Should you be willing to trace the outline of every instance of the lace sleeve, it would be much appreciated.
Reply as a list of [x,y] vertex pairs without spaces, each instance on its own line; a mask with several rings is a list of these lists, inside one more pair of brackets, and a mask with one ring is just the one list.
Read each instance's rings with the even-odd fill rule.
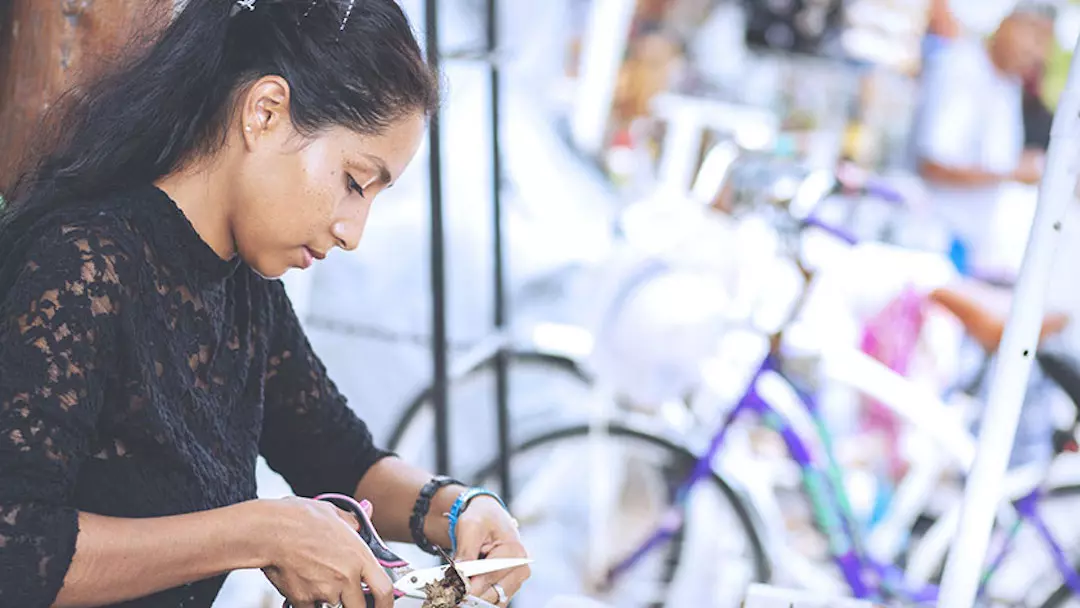
[[326,373],[326,369],[312,350],[280,282],[270,283],[274,315],[265,388],[265,411],[260,450],[270,466],[284,477],[297,495],[311,497],[326,491],[353,495],[361,478],[376,461],[390,454],[375,446],[367,425],[353,412]]
[[108,354],[114,352],[117,318],[121,300],[121,287],[116,267],[122,258],[109,240],[83,228],[66,227],[41,240],[30,251],[22,271],[0,300],[0,520],[0,606],[42,607],[51,605],[60,589],[74,553],[77,533],[77,513],[72,503],[75,480],[95,431],[95,422],[101,406]]

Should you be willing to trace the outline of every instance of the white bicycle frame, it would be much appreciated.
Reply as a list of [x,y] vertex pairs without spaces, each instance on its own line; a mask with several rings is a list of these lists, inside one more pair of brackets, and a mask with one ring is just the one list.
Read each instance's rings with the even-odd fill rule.
[[[900,375],[853,346],[833,347],[820,351],[822,368],[826,377],[877,401],[914,427],[914,431],[929,440],[934,447],[912,463],[908,473],[900,484],[885,516],[866,539],[866,547],[872,557],[887,563],[894,562],[917,517],[925,511],[943,473],[951,469],[966,474],[972,470],[976,451],[976,440],[964,425],[957,406],[948,404],[932,391]],[[784,540],[779,508],[759,479],[740,474],[737,467],[721,471],[729,478],[741,483],[760,521],[765,524],[761,532],[773,562],[790,562],[791,550]],[[942,561],[959,520],[960,505],[954,505],[930,530],[909,562],[908,577],[913,582],[925,581]],[[605,428],[614,414],[609,394],[596,400],[599,405],[593,412],[593,438],[594,462],[603,462]],[[1030,470],[1009,473],[998,497],[999,503],[1019,496],[1034,483]],[[702,193],[716,184],[705,185],[691,193],[679,179],[677,184],[668,184],[666,190],[676,197],[682,196],[702,202]],[[600,496],[592,496],[592,520],[599,525],[604,521],[607,499]],[[734,158],[730,145],[714,153],[716,164],[729,167]],[[800,415],[790,407],[770,401],[770,405],[794,418]],[[644,233],[653,239],[657,226],[650,217]],[[677,245],[678,239],[661,239],[659,249]],[[610,498],[608,484],[597,484],[597,492]],[[595,569],[603,568],[604,558],[597,554],[592,564]],[[735,306],[741,315],[753,311],[753,306]],[[813,575],[804,582],[814,588]],[[702,175],[695,185],[702,183]],[[602,534],[593,536],[598,541]],[[736,321],[746,321],[740,316]]]
[[[820,351],[822,370],[827,379],[853,389],[863,396],[874,399],[907,422],[933,445],[933,449],[915,461],[898,487],[894,498],[881,521],[866,539],[866,548],[875,559],[887,563],[894,562],[918,516],[925,512],[943,473],[952,469],[966,474],[973,466],[977,441],[964,425],[959,406],[946,403],[931,390],[901,375],[855,347],[844,345],[825,348]],[[756,512],[758,522],[764,524],[760,532],[773,564],[798,565],[794,574],[808,588],[831,590],[831,582],[815,579],[814,569],[799,562],[806,561],[793,553],[780,520],[780,509],[769,488],[763,486],[760,476],[741,474],[739,467],[723,467],[721,471],[727,478],[737,481]],[[909,563],[909,581],[925,582],[941,563],[948,549],[948,543],[958,524],[960,504],[956,504],[930,530]],[[789,386],[787,391],[762,391],[761,397],[797,427],[804,430],[800,436],[815,438],[807,412],[791,400],[795,390]],[[613,414],[609,396],[598,399],[593,422],[593,463],[604,463],[604,431]],[[603,526],[612,491],[608,483],[597,483],[595,495],[591,499],[594,543],[604,538]],[[1020,496],[1037,482],[1030,471],[1019,470],[1010,474],[999,499],[1002,503]],[[602,550],[593,554],[592,568],[599,572],[605,564]],[[754,305],[733,306],[743,313],[753,310]],[[705,374],[703,386],[708,389],[711,379]],[[745,317],[731,320],[745,323]],[[722,359],[726,354],[718,352],[717,357]]]
[[[955,471],[965,475],[971,471],[976,456],[976,439],[963,423],[963,404],[947,403],[931,390],[903,376],[855,347],[844,345],[823,348],[820,354],[822,371],[827,381],[838,383],[876,401],[913,427],[912,431],[929,441],[931,447],[912,463],[881,520],[866,538],[866,548],[872,557],[883,563],[894,563],[918,517],[926,512],[944,472]],[[913,585],[927,584],[943,562],[959,525],[961,505],[958,501],[930,528],[909,559],[906,571],[907,581]],[[1032,491],[1044,478],[1044,468],[1018,468],[1007,473],[997,501],[1001,508]],[[759,394],[763,399],[798,428],[811,429],[808,423],[799,423],[797,418],[807,415],[776,399],[776,391]],[[763,507],[759,502],[758,508],[775,513],[777,506]],[[781,543],[784,552],[790,554],[785,543]],[[811,432],[801,432],[800,436],[812,436]]]

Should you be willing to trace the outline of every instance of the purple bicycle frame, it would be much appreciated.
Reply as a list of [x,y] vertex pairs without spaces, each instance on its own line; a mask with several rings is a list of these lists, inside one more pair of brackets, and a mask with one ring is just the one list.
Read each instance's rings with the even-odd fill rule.
[[[692,488],[713,474],[712,464],[716,455],[722,447],[732,424],[746,414],[756,415],[782,436],[792,459],[799,465],[804,477],[804,486],[811,501],[817,525],[828,539],[832,557],[855,598],[881,601],[886,594],[917,604],[937,602],[938,589],[934,584],[913,590],[906,587],[902,570],[894,565],[877,562],[860,550],[858,533],[838,505],[838,495],[843,489],[834,487],[802,438],[756,391],[757,381],[766,373],[781,373],[775,356],[769,355],[764,360],[748,385],[748,389],[738,403],[724,418],[704,454],[698,459],[693,470],[677,490],[675,499],[654,531],[643,544],[608,571],[607,578],[609,584],[627,572],[645,556],[669,542],[680,530],[684,522],[683,508]],[[1032,524],[1051,550],[1056,567],[1073,593],[1080,595],[1080,576],[1069,562],[1064,551],[1052,535],[1037,509],[1042,492],[1036,491],[1014,503],[1022,520]],[[1004,543],[990,564],[982,583],[980,594],[1010,549],[1010,539]],[[800,399],[809,411],[814,412],[817,406],[811,395],[797,391]]]
[[[830,484],[817,467],[807,445],[757,393],[756,387],[758,379],[764,374],[779,371],[776,359],[771,355],[766,357],[748,385],[747,391],[737,404],[725,417],[720,427],[712,438],[709,447],[697,462],[693,470],[677,491],[675,500],[663,517],[655,532],[636,550],[609,570],[607,578],[609,583],[624,574],[645,556],[668,542],[677,534],[683,523],[683,506],[690,491],[695,485],[712,474],[712,462],[722,446],[732,423],[745,414],[756,414],[768,423],[780,426],[776,430],[781,434],[792,457],[804,472],[816,515],[828,535],[835,562],[842,572],[855,597],[869,598],[874,596],[862,577],[865,571],[877,572],[877,568],[870,569],[858,552],[849,526],[838,514],[829,492]],[[813,408],[813,403],[808,401],[806,406]]]
[[[681,530],[684,521],[683,508],[692,488],[712,474],[712,464],[734,422],[745,414],[755,414],[782,437],[791,457],[802,470],[805,489],[812,505],[817,526],[828,539],[831,555],[855,598],[880,601],[885,594],[915,603],[937,602],[938,588],[932,585],[917,589],[906,588],[902,571],[893,564],[883,564],[871,558],[862,550],[856,523],[850,519],[840,505],[844,491],[823,472],[822,463],[816,462],[807,444],[781,415],[759,396],[756,388],[758,380],[766,373],[783,374],[775,355],[769,354],[762,362],[737,405],[727,414],[691,473],[678,489],[674,500],[655,530],[642,545],[608,571],[606,580],[609,584],[628,571],[645,556],[667,543]],[[1050,548],[1056,567],[1073,593],[1080,596],[1080,577],[1038,513],[1037,506],[1041,493],[1037,491],[1015,502],[1015,506],[1022,519],[1032,524]],[[804,226],[818,228],[849,244],[857,244],[859,239],[845,230],[831,225],[812,215],[802,221]],[[619,297],[624,297],[639,283],[667,267],[663,262],[653,262],[645,267],[635,281],[631,281]],[[980,588],[980,594],[1010,549],[1008,539],[990,564]],[[795,389],[803,405],[811,414],[818,410],[813,397]],[[890,203],[902,203],[902,195],[868,190]]]

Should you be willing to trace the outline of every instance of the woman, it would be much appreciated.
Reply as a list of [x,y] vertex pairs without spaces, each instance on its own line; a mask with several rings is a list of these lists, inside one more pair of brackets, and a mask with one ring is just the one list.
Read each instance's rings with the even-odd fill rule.
[[[525,555],[513,521],[493,494],[471,499],[454,531],[444,516],[464,495],[461,485],[427,474],[376,448],[366,425],[351,412],[310,347],[279,281],[267,279],[320,260],[331,248],[355,249],[373,199],[399,177],[414,155],[437,99],[437,80],[427,69],[406,18],[394,0],[193,0],[145,51],[69,98],[55,138],[22,176],[0,221],[0,606],[69,606],[193,607],[211,605],[226,572],[258,567],[294,606],[364,607],[361,582],[373,588],[378,608],[392,607],[391,583],[354,531],[357,521],[326,503],[305,499],[257,500],[254,473],[259,453],[304,497],[330,491],[353,495],[375,504],[375,524],[387,539],[456,548],[459,560]],[[474,594],[503,604],[529,574],[521,568],[474,581]]]

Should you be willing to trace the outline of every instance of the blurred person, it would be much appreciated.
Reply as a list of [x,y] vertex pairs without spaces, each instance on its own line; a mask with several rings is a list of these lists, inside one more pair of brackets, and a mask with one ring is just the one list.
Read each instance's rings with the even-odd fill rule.
[[[1015,278],[1019,260],[1006,260],[1002,252],[1027,237],[1030,225],[1015,221],[1002,232],[999,218],[1003,208],[1034,204],[1034,186],[1041,180],[1045,153],[1037,114],[1039,77],[1054,42],[1055,6],[1040,2],[1020,2],[986,41],[957,39],[939,50],[924,75],[923,97],[913,137],[918,171],[925,181],[931,213],[951,232],[950,256],[960,272],[1009,283]],[[1045,462],[1050,456],[1054,422],[1048,382],[1036,366],[1031,376],[1011,458],[1011,465]],[[974,369],[990,354],[970,343],[970,363]],[[980,384],[980,398],[987,398],[987,381]],[[995,298],[986,294],[987,305]]]
[[931,0],[930,5],[930,12],[928,24],[928,34],[949,40],[957,38],[960,34],[961,28],[950,6],[950,0]]
[[959,38],[961,31],[959,23],[949,5],[949,0],[931,0],[929,10],[926,33],[923,38],[923,55],[924,69],[942,49],[946,48],[949,43]]
[[[230,570],[259,569],[294,606],[364,608],[363,582],[373,591],[377,608],[392,607],[391,580],[358,535],[354,516],[311,498],[256,499],[256,459],[261,454],[300,497],[335,491],[374,503],[374,522],[387,540],[414,542],[430,552],[456,544],[458,560],[526,555],[515,525],[498,498],[412,467],[375,446],[366,424],[349,408],[307,340],[280,282],[270,279],[323,258],[332,248],[355,249],[374,199],[400,177],[416,152],[438,99],[438,77],[430,72],[403,12],[394,0],[192,0],[150,44],[62,100],[48,120],[56,133],[29,162],[0,217],[0,606],[209,607]],[[520,569],[473,580],[473,593],[494,603],[514,594],[529,574]],[[454,528],[445,516],[453,508],[464,509]]]
[[962,271],[977,270],[982,255],[994,246],[991,237],[993,211],[1004,183],[1012,181],[1028,184],[1036,184],[1042,176],[1043,152],[1024,148],[1023,81],[1045,63],[1053,42],[1055,9],[1049,4],[1023,2],[1008,15],[988,41],[956,40],[940,50],[924,75],[923,96],[913,137],[918,171],[927,183],[929,200],[934,213],[955,236],[954,258]]

